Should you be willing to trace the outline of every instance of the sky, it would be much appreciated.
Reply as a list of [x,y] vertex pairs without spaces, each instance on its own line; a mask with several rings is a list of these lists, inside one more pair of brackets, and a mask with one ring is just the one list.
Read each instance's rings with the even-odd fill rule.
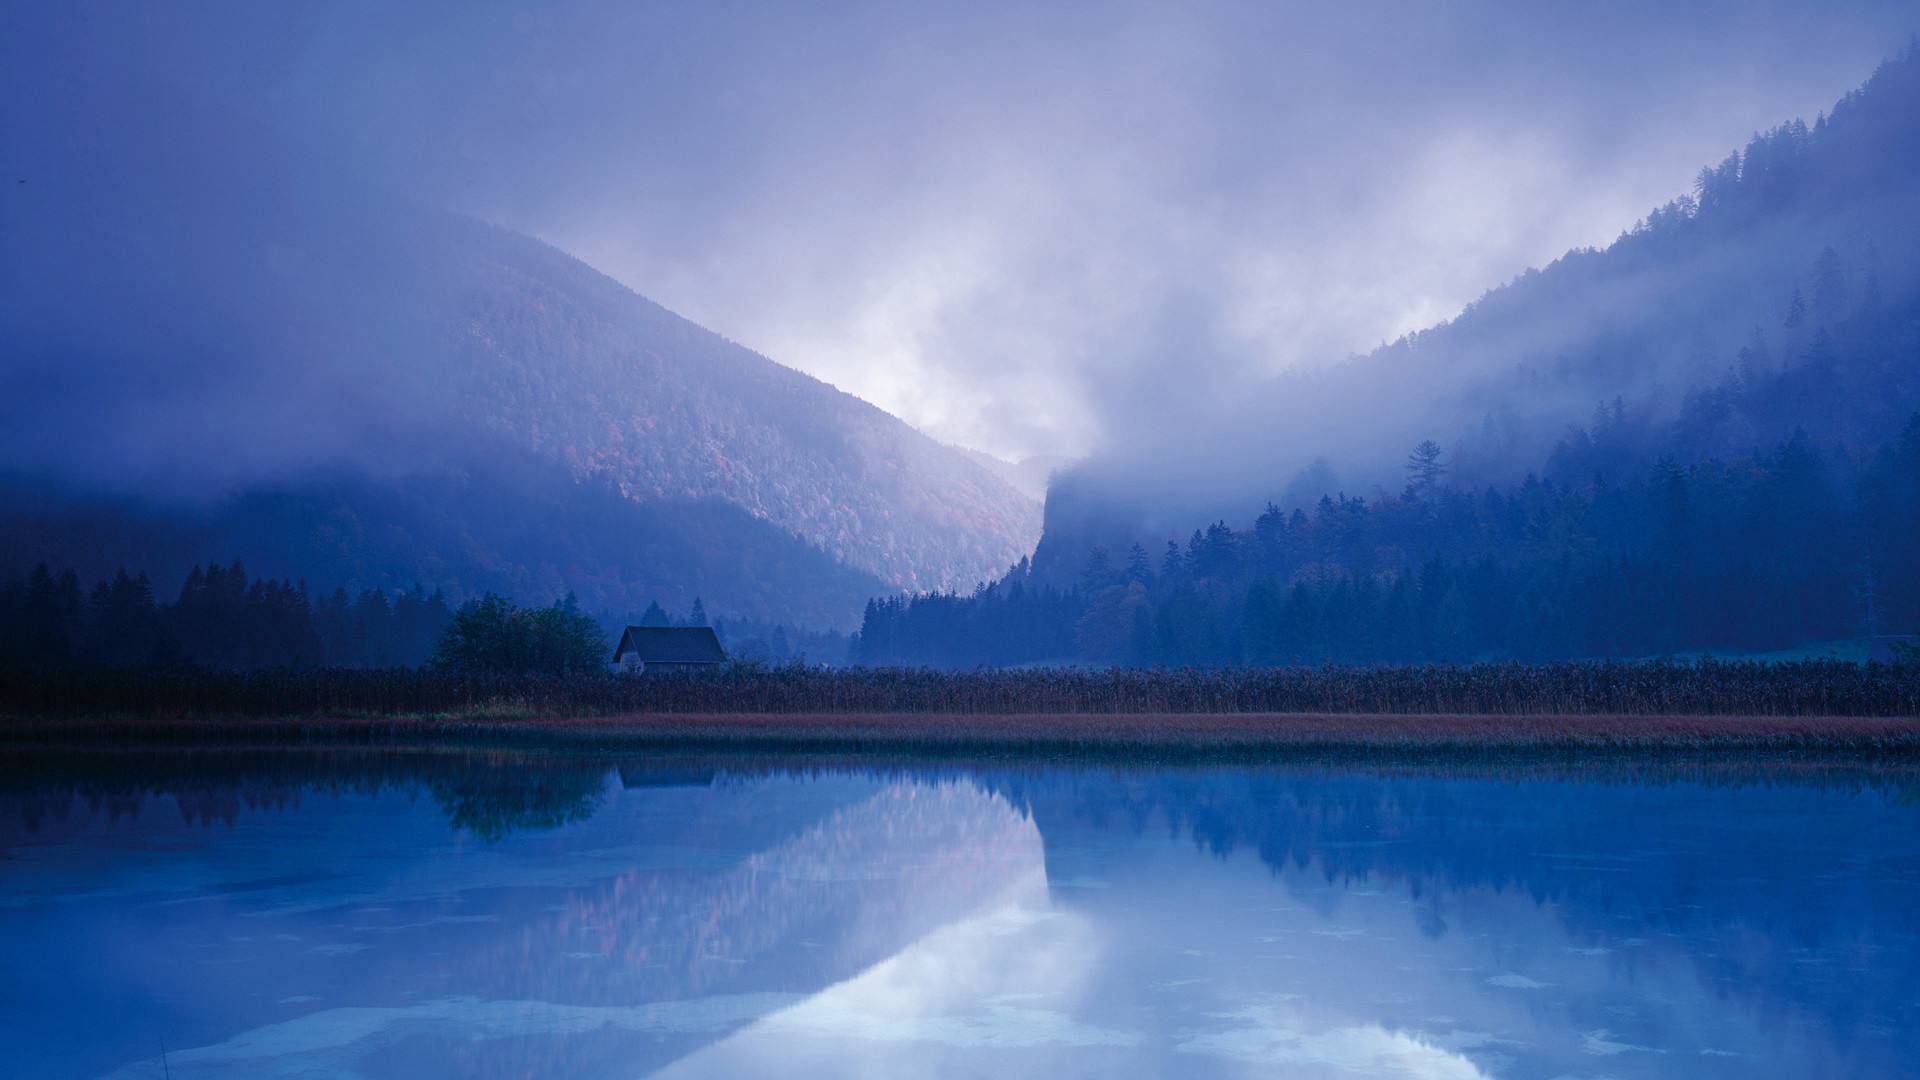
[[1170,399],[1229,393],[1273,371],[1326,364],[1449,317],[1481,292],[1576,246],[1605,244],[1759,129],[1827,107],[1920,29],[1912,3],[1453,3],[637,4],[575,3],[17,5],[0,17],[15,45],[13,94],[82,94],[99,107],[164,86],[311,148],[330,168],[541,237],[704,326],[876,403],[938,438],[1012,459],[1079,455],[1125,438]]

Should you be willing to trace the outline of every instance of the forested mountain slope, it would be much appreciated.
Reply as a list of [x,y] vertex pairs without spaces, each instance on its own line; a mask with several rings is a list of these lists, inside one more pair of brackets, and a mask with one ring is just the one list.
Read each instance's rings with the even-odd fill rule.
[[[1542,465],[1572,425],[1585,425],[1602,403],[1643,425],[1685,421],[1685,455],[1745,453],[1772,446],[1796,428],[1856,444],[1897,434],[1912,399],[1885,397],[1872,382],[1837,383],[1819,375],[1832,342],[1819,332],[1876,308],[1899,308],[1920,283],[1920,83],[1920,59],[1910,49],[1813,122],[1784,123],[1700,174],[1694,193],[1676,198],[1605,249],[1576,251],[1483,296],[1453,320],[1347,361],[1245,389],[1240,411],[1161,431],[1135,430],[1083,465],[1059,475],[1049,492],[1045,538],[1034,559],[1041,580],[1063,585],[1075,577],[1090,546],[1157,540],[1273,500],[1286,509],[1311,506],[1324,495],[1398,489],[1400,460],[1409,446],[1429,438],[1444,446],[1454,485],[1511,484]],[[1729,373],[1761,379],[1802,368],[1770,405],[1754,401],[1711,422],[1696,392],[1723,395]],[[1911,371],[1913,354],[1897,339],[1866,344],[1880,365]],[[1899,334],[1898,320],[1873,331]]]
[[[1232,460],[1195,437],[1157,468],[1128,453],[1059,477],[1049,493],[1047,532],[1033,558],[976,595],[877,601],[868,608],[858,650],[866,661],[962,665],[1060,660],[1145,664],[1412,662],[1654,655],[1703,650],[1768,650],[1873,633],[1920,633],[1920,233],[1920,57],[1909,51],[1814,125],[1786,124],[1700,177],[1699,194],[1672,203],[1604,252],[1579,252],[1486,297],[1457,319],[1260,403],[1323,439],[1308,458],[1282,451]],[[1356,446],[1372,455],[1365,474],[1316,457],[1357,459]],[[1475,401],[1486,408],[1479,421],[1439,427]],[[1402,407],[1422,393],[1439,404],[1423,415]],[[1366,434],[1342,439],[1326,432],[1337,423]],[[1155,486],[1189,475],[1191,492]]]
[[[0,370],[0,468],[43,497],[0,509],[0,555],[14,562],[112,549],[158,576],[181,574],[193,562],[242,558],[313,578],[317,587],[389,584],[524,589],[542,603],[564,588],[609,611],[703,594],[715,612],[778,621],[845,622],[873,589],[972,586],[1032,547],[1039,507],[960,451],[937,443],[875,407],[693,325],[542,242],[356,186],[315,156],[275,145],[230,116],[207,114],[192,102],[154,101],[109,127],[85,107],[64,101],[20,113],[12,149],[21,178],[0,196],[0,324],[9,356]],[[88,507],[93,532],[71,537],[26,512],[54,490]],[[127,513],[116,525],[99,519],[108,503]]]
[[473,282],[464,292],[454,362],[469,417],[496,433],[566,465],[577,474],[606,476],[632,499],[723,499],[898,587],[925,589],[972,585],[1002,569],[1037,538],[1038,506],[964,452],[936,442],[874,406],[699,328],[556,250],[501,230],[475,228],[463,236],[457,258]]
[[524,454],[498,454],[462,470],[437,470],[378,479],[353,471],[261,485],[202,504],[78,492],[47,480],[0,476],[0,567],[0,579],[19,576],[41,560],[93,582],[121,568],[151,571],[161,599],[170,599],[189,568],[206,561],[239,562],[255,577],[309,582],[319,594],[339,587],[392,593],[422,584],[458,602],[491,591],[544,604],[571,592],[591,614],[635,618],[652,602],[682,613],[698,599],[715,614],[798,627],[851,627],[865,599],[886,588],[881,582],[731,504],[715,499],[629,499],[602,477],[576,482],[561,465]]

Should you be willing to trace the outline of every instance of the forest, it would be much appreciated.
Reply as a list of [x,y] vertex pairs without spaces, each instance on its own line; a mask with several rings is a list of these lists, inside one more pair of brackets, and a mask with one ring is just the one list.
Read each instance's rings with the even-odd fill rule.
[[[1920,159],[1920,50],[1911,47],[1812,123],[1783,123],[1697,175],[1693,192],[1666,203],[1604,250],[1579,250],[1482,297],[1457,318],[1319,376],[1288,377],[1245,404],[1258,439],[1227,426],[1164,432],[1149,427],[1049,488],[1046,533],[1032,556],[972,591],[893,596],[868,603],[853,654],[858,663],[952,667],[1068,663],[1139,666],[1521,662],[1792,650],[1814,643],[1920,631],[1920,280],[1915,276],[1912,164]],[[1403,460],[1382,440],[1401,431]]]
[[359,669],[427,664],[454,616],[443,594],[418,587],[392,594],[367,589],[352,597],[342,588],[314,597],[304,581],[250,579],[242,564],[194,566],[174,600],[160,601],[146,573],[121,570],[85,589],[73,569],[55,571],[43,562],[24,578],[0,583],[0,667],[29,671],[77,667],[186,667],[243,670],[277,667],[326,666]]
[[[363,590],[352,596],[343,587],[315,595],[304,581],[250,577],[242,563],[195,566],[172,601],[160,600],[147,574],[119,570],[88,588],[73,569],[56,571],[43,562],[23,577],[0,582],[0,671],[18,675],[111,669],[202,671],[441,668],[450,670],[571,674],[604,667],[623,621],[587,615],[570,594],[548,607],[523,608],[491,593],[454,607],[439,590]],[[786,663],[812,655],[837,662],[847,654],[846,636],[749,621],[717,619],[710,624],[735,656],[749,662]],[[684,615],[674,616],[654,601],[636,621],[642,625],[710,625],[698,596]]]
[[[1721,381],[1688,393],[1675,416],[1660,422],[1617,399],[1597,405],[1591,424],[1570,429],[1540,469],[1517,484],[1472,489],[1450,483],[1448,450],[1425,439],[1406,456],[1402,490],[1327,494],[1310,507],[1266,506],[1246,528],[1217,520],[1160,546],[1085,550],[1077,581],[1050,584],[1027,559],[975,592],[881,598],[869,603],[853,654],[859,663],[959,667],[1068,662],[1133,665],[1456,663],[1493,659],[1532,661],[1787,649],[1804,643],[1920,630],[1920,411],[1896,420],[1891,408],[1920,404],[1920,304],[1890,305],[1865,282],[1857,299],[1825,284],[1841,274],[1830,249],[1815,263],[1816,309],[1847,313],[1815,327],[1798,292],[1787,300],[1779,336],[1804,341],[1796,353],[1777,359],[1761,344],[1743,348]],[[1723,457],[1730,431],[1779,436],[1770,445]]]

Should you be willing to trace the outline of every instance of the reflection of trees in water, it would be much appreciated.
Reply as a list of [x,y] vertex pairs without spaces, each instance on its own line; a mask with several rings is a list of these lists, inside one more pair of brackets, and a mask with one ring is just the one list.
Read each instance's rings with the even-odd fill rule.
[[603,762],[565,767],[545,763],[511,770],[491,769],[465,772],[451,779],[437,779],[427,782],[435,802],[453,826],[488,841],[496,841],[515,831],[549,829],[590,818],[603,802],[608,772]]
[[[1920,940],[1920,906],[1912,903],[1920,856],[1912,768],[1616,764],[1603,766],[1147,769],[854,767],[884,784],[881,796],[848,807],[726,870],[634,869],[574,894],[565,910],[532,922],[471,960],[474,976],[530,996],[587,1003],[644,1000],[760,981],[762,988],[810,987],[879,958],[870,951],[937,925],[1006,883],[1014,867],[1041,862],[1040,843],[1080,832],[1172,828],[1213,854],[1249,849],[1277,873],[1402,886],[1416,901],[1420,927],[1431,936],[1449,933],[1464,892],[1513,890],[1552,906],[1574,941],[1601,945],[1624,936],[1668,934],[1712,982],[1767,1008],[1810,1007],[1842,1037],[1856,1025],[1883,1022],[1920,993],[1920,966],[1886,951]],[[297,806],[307,796],[425,790],[452,825],[488,839],[583,820],[597,811],[611,769],[628,785],[710,783],[719,768],[733,779],[713,794],[754,807],[754,776],[794,774],[794,759],[688,757],[626,761],[541,752],[197,751],[18,753],[0,757],[0,852],[15,832],[63,828],[69,817],[114,820],[152,810],[149,798],[170,795],[189,822],[204,825]],[[1844,977],[1810,982],[1807,951],[1862,958]],[[1617,855],[1600,873],[1589,858]],[[564,952],[601,959],[560,963]],[[1039,832],[1014,808],[1031,807]]]
[[[558,892],[513,890],[484,901],[500,921],[459,924],[457,948],[447,949],[449,930],[382,938],[380,963],[440,972],[462,994],[487,999],[620,1007],[720,993],[814,993],[894,954],[929,932],[1031,888],[1043,900],[1044,848],[1030,818],[969,779],[871,775],[849,784],[843,773],[808,791],[808,776],[718,775],[710,768],[627,762],[617,769],[627,787],[707,785],[712,789],[621,809],[620,828],[593,833],[591,853],[574,853],[567,842],[530,849],[542,861],[585,859],[589,881]],[[423,792],[452,825],[488,838],[579,821],[602,811],[615,762],[590,755],[198,751],[193,753],[40,755],[31,769],[11,760],[0,768],[0,851],[10,831],[154,813],[156,796],[177,801],[191,829],[298,806],[315,796]],[[519,1036],[476,1043],[460,1025],[427,1024],[394,1033],[381,1052],[394,1061],[457,1062],[461,1075],[601,1074],[660,1050],[661,1035],[611,1026],[588,1037]],[[647,835],[626,834],[628,822],[663,825]],[[451,868],[437,887],[458,891],[460,871]]]
[[611,763],[586,756],[523,752],[396,752],[243,748],[141,751],[33,751],[0,757],[0,850],[13,830],[35,833],[68,824],[73,814],[115,822],[153,811],[152,798],[170,798],[188,825],[235,824],[244,814],[292,810],[310,796],[376,795],[388,790],[427,791],[452,826],[493,842],[519,830],[548,829],[590,817],[601,803]]
[[[509,992],[580,1003],[618,1003],[703,992],[761,970],[763,988],[817,989],[822,978],[842,978],[926,932],[964,915],[1044,868],[1041,840],[1027,816],[951,769],[946,776],[873,775],[873,791],[761,851],[747,850],[722,870],[675,864],[623,871],[571,894],[564,909],[523,926],[513,943],[469,958],[472,978]],[[145,754],[89,752],[38,755],[30,766],[15,758],[0,765],[0,852],[10,830],[42,831],[80,818],[119,820],[154,811],[149,799],[170,797],[189,825],[232,824],[245,814],[296,809],[304,797],[426,791],[450,825],[487,840],[589,819],[602,807],[611,773],[629,788],[714,783],[715,768],[666,762],[616,762],[594,756],[511,752],[394,754],[371,751],[197,751]],[[733,775],[708,800],[728,802],[743,821],[773,821],[787,811],[781,793],[750,774]],[[679,842],[670,834],[634,838],[635,844]],[[732,826],[721,843],[745,840]]]
[[[460,986],[483,997],[616,1007],[734,993],[812,994],[865,970],[934,930],[1033,889],[1029,900],[1044,900],[1042,842],[1029,817],[971,782],[895,780],[766,849],[743,854],[733,865],[712,869],[684,866],[633,869],[586,888],[571,890],[561,909],[524,923],[487,946],[464,950],[450,962]],[[593,1038],[490,1040],[484,1056],[463,1061],[460,1073],[474,1076],[599,1075],[622,1057],[659,1052],[655,1037],[606,1029]],[[797,779],[778,784],[749,780],[722,784],[711,797],[740,800],[746,810],[777,815]],[[464,1035],[421,1034],[433,1057],[460,1053]],[[628,769],[629,778],[645,784],[648,773]],[[702,1033],[701,1042],[725,1032]]]
[[[1910,949],[1920,931],[1920,905],[1912,901],[1920,875],[1920,820],[1910,808],[1911,777],[1840,770],[1817,772],[1636,769],[1515,778],[1484,768],[1451,775],[1298,769],[1141,772],[1009,774],[985,781],[1031,811],[1050,844],[1087,831],[1168,829],[1215,855],[1250,849],[1278,876],[1311,875],[1330,883],[1399,886],[1416,902],[1416,922],[1428,936],[1443,936],[1472,891],[1517,892],[1552,908],[1574,943],[1594,946],[1656,936],[1681,951],[1705,980],[1763,1012],[1809,1009],[1840,1039],[1904,1016],[1920,985]],[[1823,972],[1806,963],[1816,953],[1837,965]],[[1631,967],[1634,953],[1626,949],[1614,961]]]

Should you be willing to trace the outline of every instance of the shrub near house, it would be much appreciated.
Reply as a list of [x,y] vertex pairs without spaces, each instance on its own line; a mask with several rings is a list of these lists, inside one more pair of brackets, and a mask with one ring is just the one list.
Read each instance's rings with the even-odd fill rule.
[[605,671],[607,650],[604,634],[593,620],[580,612],[572,594],[546,609],[524,609],[497,595],[489,594],[460,608],[438,646],[434,666],[456,671],[564,675]]

